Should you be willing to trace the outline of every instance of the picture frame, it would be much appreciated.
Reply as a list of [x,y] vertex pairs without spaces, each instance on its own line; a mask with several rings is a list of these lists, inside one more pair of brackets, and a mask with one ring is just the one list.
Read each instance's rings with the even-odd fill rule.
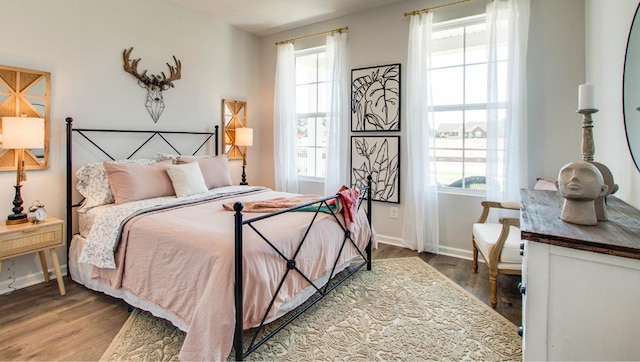
[[354,135],[351,138],[351,186],[359,189],[367,185],[367,176],[372,175],[372,199],[376,201],[394,203],[400,203],[400,136]]
[[351,76],[351,132],[379,132],[400,131],[401,85],[401,64],[397,63],[364,68],[352,69]]
[[243,101],[224,99],[222,99],[222,124],[223,136],[222,140],[223,146],[222,153],[226,153],[229,159],[243,159],[243,149],[235,144],[235,132],[236,128],[247,127],[247,103]]

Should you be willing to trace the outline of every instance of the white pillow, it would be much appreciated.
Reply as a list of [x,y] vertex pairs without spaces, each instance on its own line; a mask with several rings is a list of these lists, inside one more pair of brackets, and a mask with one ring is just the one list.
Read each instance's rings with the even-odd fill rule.
[[195,162],[177,165],[169,165],[167,168],[167,172],[170,178],[177,197],[181,197],[188,196],[193,194],[207,192],[208,190],[205,181],[198,163]]

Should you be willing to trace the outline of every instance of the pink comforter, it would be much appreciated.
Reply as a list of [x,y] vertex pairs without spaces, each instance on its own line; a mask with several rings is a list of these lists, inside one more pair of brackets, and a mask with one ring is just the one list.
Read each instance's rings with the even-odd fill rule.
[[[95,269],[94,276],[109,282],[113,288],[123,288],[176,314],[189,328],[179,356],[181,360],[225,360],[231,351],[235,321],[234,312],[234,253],[233,212],[223,210],[222,202],[258,200],[292,195],[269,191],[149,213],[135,217],[125,225],[116,255],[117,269]],[[243,275],[244,314],[243,328],[247,329],[259,323],[286,269],[286,262],[249,228],[244,227],[244,245]],[[343,232],[331,215],[320,213],[296,259],[297,265],[312,281],[331,270],[343,238]],[[294,212],[257,222],[255,226],[287,256],[292,256],[314,213]],[[290,272],[277,298],[271,316],[286,302],[307,287],[308,283],[295,272]],[[371,234],[364,211],[359,211],[355,224],[354,241],[363,252]],[[349,244],[343,252],[339,262],[346,262],[359,254]],[[245,214],[246,220],[263,214]]]

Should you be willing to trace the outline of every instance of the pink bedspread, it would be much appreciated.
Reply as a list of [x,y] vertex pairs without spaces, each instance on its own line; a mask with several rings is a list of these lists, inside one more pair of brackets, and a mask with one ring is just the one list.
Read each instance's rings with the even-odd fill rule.
[[[233,212],[223,210],[222,202],[258,200],[292,195],[269,191],[145,214],[134,218],[125,225],[116,256],[117,269],[95,269],[94,276],[109,282],[115,288],[123,288],[178,315],[189,328],[179,356],[181,360],[225,360],[231,351],[235,321],[234,312],[234,255]],[[286,262],[250,229],[244,227],[243,285],[244,289],[244,316],[243,327],[247,329],[259,323],[286,269]],[[296,259],[297,266],[313,281],[331,269],[343,238],[343,232],[331,215],[320,213]],[[295,212],[258,222],[255,226],[287,256],[293,255],[313,213]],[[309,284],[293,271],[288,276],[269,315],[274,315],[281,305],[302,291]],[[371,234],[364,211],[359,211],[352,238],[363,252]],[[339,262],[346,262],[359,254],[348,244]],[[245,219],[256,217],[263,214],[246,214]]]

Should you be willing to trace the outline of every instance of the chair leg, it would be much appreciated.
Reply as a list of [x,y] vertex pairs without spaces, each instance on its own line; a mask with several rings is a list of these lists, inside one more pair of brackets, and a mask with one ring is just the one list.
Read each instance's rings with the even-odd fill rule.
[[491,272],[490,273],[489,279],[490,283],[490,300],[491,306],[495,309],[497,305],[497,273]]
[[474,241],[472,241],[473,247],[473,268],[475,273],[477,273],[478,267],[478,250],[476,245]]

